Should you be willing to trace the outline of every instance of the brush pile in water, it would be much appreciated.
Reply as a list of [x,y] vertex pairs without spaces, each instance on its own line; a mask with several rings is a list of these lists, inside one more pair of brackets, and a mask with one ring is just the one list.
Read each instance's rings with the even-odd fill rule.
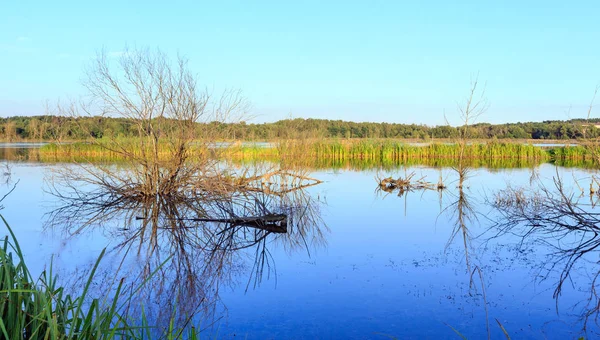
[[399,177],[398,179],[394,179],[390,177],[378,179],[379,185],[379,190],[381,190],[390,193],[396,190],[399,190],[399,196],[408,191],[421,190],[442,190],[446,188],[441,179],[438,183],[434,183],[425,181],[425,176],[418,179],[413,179],[416,173],[412,172],[404,177],[405,178]]

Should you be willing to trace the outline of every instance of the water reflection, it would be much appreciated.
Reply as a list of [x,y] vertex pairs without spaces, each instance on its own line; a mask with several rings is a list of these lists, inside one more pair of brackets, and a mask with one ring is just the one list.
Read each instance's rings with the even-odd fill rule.
[[[582,321],[584,332],[590,331],[590,320],[597,326],[600,309],[600,268],[597,260],[600,253],[600,212],[594,210],[599,195],[593,188],[594,177],[591,180],[588,205],[580,185],[576,179],[568,185],[564,177],[556,173],[551,185],[546,186],[539,180],[533,188],[509,187],[496,193],[490,203],[499,213],[499,217],[491,230],[493,238],[503,237],[507,235],[517,236],[520,240],[516,252],[530,252],[535,248],[542,247],[548,249],[546,258],[540,265],[537,281],[552,280],[554,284],[553,297],[556,301],[556,312],[559,313],[559,303],[564,291],[573,289],[585,292],[586,298],[570,307],[577,313]],[[577,195],[572,191],[578,186],[582,195]]]
[[[455,178],[449,185],[456,188],[456,190],[449,190],[444,181],[441,170],[438,183],[428,182],[424,176],[414,180],[414,172],[395,181],[390,177],[377,180],[379,184],[375,193],[385,192],[388,194],[397,190],[399,197],[405,196],[405,193],[416,191],[437,190],[439,194],[440,213],[437,219],[447,219],[448,224],[452,229],[444,248],[444,253],[447,254],[452,245],[459,239],[463,253],[466,268],[465,272],[468,282],[469,292],[465,299],[476,299],[481,298],[484,311],[488,339],[491,338],[490,319],[482,266],[473,259],[476,255],[472,245],[473,238],[470,228],[480,226],[479,215],[473,203],[473,198],[467,193],[468,187],[467,182],[473,170],[467,163],[459,159],[456,167],[453,167],[450,176]],[[461,336],[463,335],[451,325],[447,325]],[[496,319],[500,328],[504,331],[504,326]]]
[[[222,166],[221,171],[195,178],[204,182],[188,183],[168,191],[158,191],[153,195],[144,194],[130,181],[132,174],[130,168],[102,168],[112,175],[104,177],[97,172],[90,178],[88,170],[79,167],[61,168],[49,183],[49,191],[60,200],[60,206],[48,214],[46,219],[48,228],[62,231],[73,237],[100,229],[119,244],[112,251],[122,259],[106,271],[107,278],[128,277],[128,282],[141,282],[151,278],[138,295],[146,301],[146,315],[160,324],[176,312],[178,321],[184,323],[200,313],[204,321],[210,323],[222,315],[227,308],[220,303],[219,294],[222,286],[233,286],[244,282],[246,289],[257,286],[276,273],[275,261],[270,250],[274,247],[281,247],[289,251],[306,250],[325,245],[328,230],[322,221],[320,211],[323,201],[310,195],[306,189],[320,183],[300,170],[270,168],[233,168]],[[132,304],[130,312],[140,312]]]
[[468,173],[467,169],[462,169],[456,172],[459,176],[457,188],[459,192],[455,193],[450,191],[449,196],[452,202],[446,206],[442,212],[449,215],[449,220],[453,222],[453,229],[446,245],[446,251],[459,235],[461,236],[464,249],[465,261],[468,273],[472,273],[470,257],[471,252],[470,251],[472,237],[469,230],[470,224],[478,222],[476,213],[469,196],[465,191],[466,186],[465,183]]
[[[449,238],[446,244],[446,251],[455,240],[458,235],[461,235],[464,248],[465,257],[467,268],[467,272],[471,272],[470,257],[470,249],[471,236],[469,230],[469,225],[478,222],[477,215],[475,209],[471,203],[471,199],[465,191],[467,187],[466,182],[472,169],[460,163],[456,168],[452,168],[452,174],[458,177],[453,183],[456,187],[457,191],[453,190],[449,190],[444,181],[441,170],[440,171],[438,183],[431,182],[427,180],[426,176],[417,176],[414,171],[409,173],[405,171],[405,176],[396,178],[377,176],[376,180],[378,184],[375,190],[376,196],[381,196],[385,198],[388,194],[397,193],[397,197],[404,197],[406,202],[406,194],[414,192],[423,192],[431,190],[436,190],[439,194],[440,216],[446,216],[453,227]],[[446,191],[446,197],[443,196]],[[443,203],[449,200],[449,203]]]
[[[264,264],[261,287],[254,290],[255,260],[259,245],[232,251],[213,287],[218,287],[217,296],[210,290],[199,308],[213,308],[215,320],[222,315],[228,316],[219,322],[219,336],[245,335],[249,338],[315,338],[329,335],[350,338],[376,338],[375,333],[389,334],[401,338],[460,338],[447,325],[453,327],[469,338],[486,338],[485,307],[489,311],[492,339],[505,338],[493,318],[498,318],[513,338],[574,338],[582,326],[572,314],[571,306],[581,307],[587,300],[590,278],[586,275],[595,271],[594,253],[589,253],[575,265],[560,297],[560,314],[556,315],[552,294],[562,266],[548,272],[546,255],[555,252],[534,235],[523,240],[508,233],[488,241],[489,234],[479,236],[489,228],[487,217],[496,219],[495,211],[489,211],[481,194],[502,189],[506,182],[530,188],[530,172],[526,169],[499,172],[477,169],[463,183],[461,196],[456,169],[435,169],[423,167],[410,167],[396,170],[402,179],[415,170],[414,180],[427,175],[426,181],[437,183],[440,171],[447,189],[406,192],[401,199],[409,201],[407,217],[402,216],[396,190],[384,199],[373,199],[373,192],[379,184],[372,180],[376,172],[330,171],[312,175],[327,182],[302,191],[325,194],[329,203],[323,215],[333,232],[323,228],[314,229],[316,238],[306,237],[312,255],[308,258],[301,237],[297,246],[283,241],[287,234],[270,233],[265,239],[267,251],[275,258],[265,258],[276,264],[276,271]],[[63,268],[72,268],[73,264],[88,256],[93,259],[98,248],[123,242],[128,234],[120,228],[128,227],[133,234],[145,222],[146,215],[142,211],[131,214],[132,218],[128,226],[122,214],[116,216],[117,221],[103,221],[103,228],[91,225],[78,234],[75,227],[67,231],[79,237],[63,249],[56,240],[56,247],[41,247],[42,242],[53,242],[48,236],[38,235],[34,228],[20,229],[28,254],[37,255],[40,268],[60,248]],[[38,173],[51,167],[33,167],[15,164],[15,179],[21,178],[21,185],[8,201],[18,200],[6,212],[17,211],[9,220],[20,226],[37,226],[38,218],[27,209],[41,200],[31,194],[40,187],[40,181],[27,173]],[[143,278],[148,240],[142,245],[140,255],[136,256],[140,245],[139,238],[129,242],[129,253],[117,273],[127,247],[116,248],[103,269],[106,282],[125,277],[128,283]],[[175,269],[164,266],[149,292],[140,292],[140,298],[150,309],[145,312],[169,314],[175,301],[167,301],[169,296],[180,296],[179,304],[187,303],[182,293],[171,292],[178,287],[166,279]],[[591,172],[557,168],[563,175],[564,187],[573,187],[574,197],[580,205],[598,197],[588,195]],[[462,196],[462,204],[473,207],[477,217],[460,224],[458,204]],[[535,169],[539,179],[548,186],[557,167],[546,165]],[[327,239],[327,251],[312,251],[319,243],[318,231]],[[571,173],[584,178],[579,184],[585,190],[583,198],[571,179]],[[191,220],[182,224],[215,227],[219,222],[198,222]],[[165,250],[162,257],[167,260],[168,242],[157,244]],[[172,231],[158,229],[159,238],[165,238]],[[288,257],[282,250],[283,246],[298,252]],[[324,210],[317,195],[310,196]],[[486,304],[480,279],[484,279]],[[203,261],[203,254],[191,258]],[[80,185],[87,191],[93,186]],[[243,173],[243,168],[236,168],[236,173]],[[151,269],[158,268],[156,259]],[[268,209],[275,215],[278,209]],[[218,301],[209,307],[211,299]],[[109,239],[101,238],[106,232]]]

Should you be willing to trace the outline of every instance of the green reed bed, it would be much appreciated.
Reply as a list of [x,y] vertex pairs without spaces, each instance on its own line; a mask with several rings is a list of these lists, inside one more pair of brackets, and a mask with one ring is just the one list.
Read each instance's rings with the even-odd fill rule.
[[383,140],[318,140],[314,141],[282,141],[274,148],[261,148],[240,146],[229,150],[229,155],[234,157],[278,159],[295,158],[332,159],[342,160],[355,159],[376,161],[380,163],[419,159],[448,158],[459,158],[464,151],[464,158],[482,158],[486,159],[503,158],[513,158],[543,160],[547,158],[547,153],[542,149],[529,144],[503,143],[476,143],[464,145],[464,150],[459,144],[441,143],[435,143],[423,145],[412,145],[401,141]]
[[[252,145],[233,145],[220,150],[216,149],[216,153],[229,158],[268,159],[305,158],[328,159],[359,159],[379,161],[394,161],[414,159],[443,158],[458,158],[461,154],[461,146],[454,144],[441,144],[435,143],[424,145],[411,145],[400,141],[378,140],[360,140],[354,141],[336,140],[314,141],[283,141],[270,148]],[[464,158],[511,158],[534,159],[546,159],[548,154],[543,149],[527,144],[505,143],[469,143],[464,146]],[[49,144],[39,149],[40,159],[46,159],[54,157],[58,159],[67,159],[71,157],[82,157],[106,160],[122,158],[122,153],[105,147],[100,144],[75,143],[71,144]],[[139,156],[148,151],[141,148],[135,141],[131,141],[131,147],[125,144],[121,146]],[[167,155],[172,152],[167,143],[160,146],[160,155]],[[205,150],[200,146],[189,151],[194,155]]]
[[547,151],[551,158],[556,161],[573,160],[592,160],[593,158],[589,148],[581,146],[566,146],[564,147],[557,147],[548,149]]
[[600,155],[600,150],[597,146],[590,145],[586,146],[570,146],[549,148],[547,151],[552,163],[559,166],[568,167],[586,168],[591,169],[599,167],[597,156]]
[[[191,160],[210,155],[221,158],[239,161],[265,161],[308,166],[314,168],[322,168],[321,164],[328,168],[342,168],[351,161],[353,167],[361,168],[409,165],[456,166],[461,154],[461,145],[450,143],[411,144],[398,140],[361,140],[286,140],[273,143],[272,147],[250,144],[237,143],[211,148],[209,153],[206,144],[191,144],[190,155]],[[489,142],[485,143],[467,143],[464,147],[463,161],[473,166],[502,167],[526,167],[543,162],[551,162],[575,166],[580,163],[585,167],[593,161],[588,148],[568,146],[546,149],[529,144],[517,143]],[[72,143],[74,144],[49,144],[36,151],[29,152],[28,159],[36,161],[51,162],[88,161],[103,162],[110,161],[114,162],[127,160],[124,155],[104,147],[100,144]],[[128,139],[118,143],[140,157],[143,153],[139,141]],[[168,143],[161,143],[158,156],[166,158],[173,152]]]
[[104,252],[98,258],[79,296],[68,295],[65,288],[59,285],[50,265],[49,270],[43,272],[36,281],[28,269],[18,242],[4,218],[0,216],[9,233],[0,244],[0,339],[21,340],[63,340],[75,339],[79,340],[96,339],[197,339],[198,335],[192,327],[185,331],[173,327],[158,333],[163,335],[153,336],[157,333],[147,322],[144,316],[132,321],[122,312],[124,303],[130,303],[136,287],[129,296],[125,294],[122,280],[117,286],[113,295],[105,299],[91,298],[88,294]]

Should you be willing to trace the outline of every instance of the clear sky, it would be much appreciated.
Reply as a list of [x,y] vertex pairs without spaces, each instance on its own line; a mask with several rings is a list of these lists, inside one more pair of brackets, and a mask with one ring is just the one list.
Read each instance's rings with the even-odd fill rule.
[[[191,69],[199,74],[201,82],[212,88],[234,87],[242,89],[253,105],[254,122],[274,121],[292,116],[367,121],[434,124],[444,124],[444,113],[457,124],[456,103],[467,94],[471,75],[478,73],[481,81],[486,82],[490,107],[481,120],[495,123],[583,117],[600,77],[600,1],[524,1],[451,1],[441,0],[419,1],[175,1],[60,1],[0,0],[0,116],[44,114],[44,101],[77,96],[83,92],[80,80],[85,66],[100,48],[118,55],[126,46],[157,47],[173,56],[178,53],[189,58]],[[600,117],[599,106],[595,116]]]

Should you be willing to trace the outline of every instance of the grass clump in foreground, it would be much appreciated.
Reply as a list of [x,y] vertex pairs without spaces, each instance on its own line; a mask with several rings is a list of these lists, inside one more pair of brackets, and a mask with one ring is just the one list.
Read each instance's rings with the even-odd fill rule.
[[34,280],[25,263],[21,249],[12,230],[1,214],[0,218],[10,233],[10,239],[7,235],[1,244],[0,253],[0,339],[17,340],[27,340],[42,339],[46,340],[69,339],[83,340],[88,339],[198,339],[198,334],[192,326],[187,330],[175,328],[171,321],[169,329],[157,332],[155,327],[150,326],[143,314],[140,320],[131,320],[122,312],[126,303],[130,302],[133,296],[147,280],[138,287],[133,288],[130,295],[124,295],[123,279],[118,285],[113,296],[103,300],[88,297],[88,292],[105,251],[100,255],[92,269],[80,296],[72,296],[66,293],[64,287],[59,286],[50,266],[49,270],[43,272],[38,280]]

